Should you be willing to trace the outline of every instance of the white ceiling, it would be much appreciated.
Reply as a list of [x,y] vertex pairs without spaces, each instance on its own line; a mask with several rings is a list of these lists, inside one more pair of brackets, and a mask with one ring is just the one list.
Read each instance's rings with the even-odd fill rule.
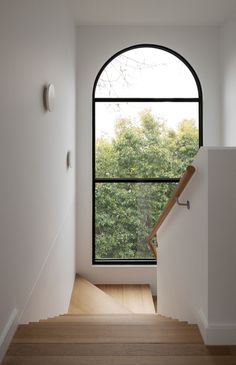
[[69,5],[78,25],[167,25],[193,25],[197,26],[204,25],[217,25],[221,24],[236,14],[236,0],[67,0]]

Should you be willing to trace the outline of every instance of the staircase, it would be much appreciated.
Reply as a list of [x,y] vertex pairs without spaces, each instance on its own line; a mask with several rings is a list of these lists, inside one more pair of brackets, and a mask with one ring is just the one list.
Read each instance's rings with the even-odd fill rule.
[[[139,288],[135,286],[126,287],[122,285],[114,286],[101,286],[97,287],[80,277],[76,277],[74,288],[68,313],[27,325],[19,325],[2,365],[37,365],[41,364],[54,365],[73,365],[77,364],[86,365],[94,364],[99,365],[133,365],[156,365],[215,364],[235,364],[233,353],[234,349],[225,348],[220,351],[206,347],[203,343],[197,326],[158,315],[152,312],[147,314],[148,310],[153,311],[154,307],[150,300],[151,294],[146,285]],[[133,303],[136,295],[139,305]],[[144,313],[140,313],[143,304]],[[132,310],[140,312],[133,314]]]
[[94,285],[82,277],[77,275],[75,281],[70,304],[68,314],[117,314],[140,313],[153,314],[155,313],[155,309],[153,300],[149,285]]

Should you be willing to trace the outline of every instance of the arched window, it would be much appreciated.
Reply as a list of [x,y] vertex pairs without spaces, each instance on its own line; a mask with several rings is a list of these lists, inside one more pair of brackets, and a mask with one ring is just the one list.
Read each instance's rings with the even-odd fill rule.
[[181,56],[174,51],[164,47],[144,44],[122,50],[109,59],[100,70],[95,80],[93,92],[93,264],[151,264],[155,261],[146,245],[146,238],[169,198],[183,171],[192,161],[202,143],[202,94],[200,82],[192,66]]

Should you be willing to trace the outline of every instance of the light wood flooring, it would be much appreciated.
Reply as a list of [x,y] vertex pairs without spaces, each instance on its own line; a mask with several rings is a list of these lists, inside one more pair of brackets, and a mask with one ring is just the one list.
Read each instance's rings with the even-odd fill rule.
[[146,284],[142,285],[143,284],[137,285],[125,285],[121,284],[107,285],[95,285],[100,289],[111,297],[123,306],[127,308],[133,313],[147,313],[151,314],[155,313],[155,309],[153,300],[150,288],[150,286]]
[[68,313],[69,314],[107,314],[111,313],[115,314],[122,313],[130,313],[129,309],[124,307],[123,305],[116,301],[110,296],[82,277],[77,275],[75,281]]
[[96,285],[93,284],[84,278],[77,275],[75,281],[70,304],[68,314],[104,314],[135,313],[146,313],[153,314],[156,312],[150,287],[148,284],[132,285],[125,285],[121,284],[107,285],[102,284]]

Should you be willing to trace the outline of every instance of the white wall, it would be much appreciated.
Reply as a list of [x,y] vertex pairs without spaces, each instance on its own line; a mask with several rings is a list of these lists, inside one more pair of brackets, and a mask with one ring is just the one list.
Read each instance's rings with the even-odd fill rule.
[[236,295],[235,284],[236,270],[235,259],[236,255],[235,232],[236,198],[235,193],[236,171],[235,165],[236,153],[236,148],[204,148],[200,150],[194,163],[197,169],[188,186],[181,196],[181,200],[189,199],[191,204],[191,210],[175,206],[160,230],[157,236],[159,244],[158,277],[158,313],[199,324],[204,339],[207,344],[218,345],[236,345]]
[[[47,316],[57,312],[65,311],[69,298],[69,292],[72,287],[75,272],[74,253],[74,225],[75,195],[74,170],[66,171],[66,153],[70,148],[74,153],[75,143],[75,35],[73,22],[67,13],[66,2],[62,0],[7,0],[0,3],[0,51],[1,55],[0,78],[0,167],[1,171],[0,200],[0,340],[4,342],[4,336],[7,332],[8,320],[16,307],[18,313],[16,320],[21,319],[25,321]],[[44,85],[51,81],[55,86],[56,93],[55,110],[50,113],[44,111],[42,103],[42,90]]]
[[80,26],[77,30],[77,80],[78,84],[77,107],[78,122],[77,135],[77,184],[78,188],[77,201],[78,214],[77,219],[77,231],[78,243],[77,266],[79,272],[96,282],[150,282],[154,292],[156,287],[155,268],[117,268],[113,269],[98,267],[92,267],[91,263],[92,221],[92,173],[91,169],[92,153],[92,90],[95,78],[103,64],[116,52],[134,44],[149,43],[166,46],[178,52],[186,58],[194,68],[198,75],[202,84],[204,101],[204,145],[218,145],[220,141],[220,114],[219,59],[219,35],[218,28],[213,27],[126,27]]
[[183,320],[187,320],[193,323],[197,323],[199,312],[203,313],[204,317],[208,318],[208,220],[208,151],[202,148],[199,152],[194,163],[196,171],[182,195],[181,194],[180,202],[190,201],[190,210],[176,205],[174,207],[157,234],[158,247],[158,312],[164,315]]
[[236,196],[235,192],[236,176],[236,167],[235,163],[236,157],[236,148],[231,148],[220,150],[209,150],[208,155],[209,177],[209,190],[208,194],[209,204],[209,215],[208,219],[209,235],[209,314],[209,323],[232,324],[236,327],[236,287],[235,283],[236,273],[236,266],[235,262],[236,254],[236,229],[235,225],[236,209]]
[[228,146],[236,146],[236,134],[235,111],[236,89],[236,46],[235,42],[236,26],[236,21],[231,20],[224,25],[221,29],[221,51],[222,73],[222,104],[223,108],[222,113],[222,139],[223,145]]

